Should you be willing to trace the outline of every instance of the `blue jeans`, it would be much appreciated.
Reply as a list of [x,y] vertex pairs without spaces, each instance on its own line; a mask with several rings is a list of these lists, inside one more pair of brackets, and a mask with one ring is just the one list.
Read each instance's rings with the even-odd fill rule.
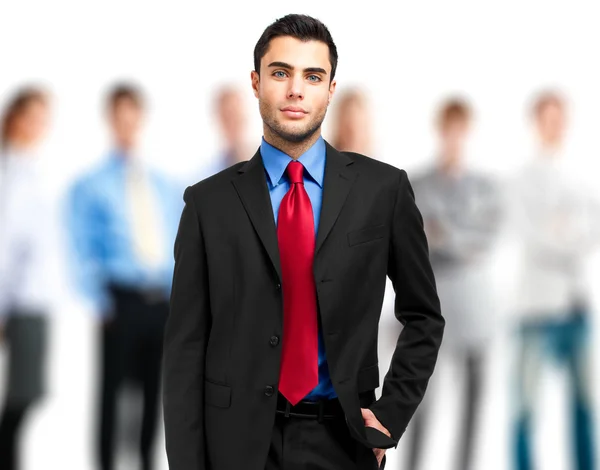
[[590,361],[589,336],[590,328],[586,312],[578,308],[567,318],[523,322],[520,326],[518,333],[520,352],[517,370],[517,395],[518,411],[514,445],[517,470],[530,470],[536,467],[532,455],[532,416],[537,398],[537,384],[541,367],[546,362],[552,361],[568,369],[571,394],[571,426],[573,442],[573,457],[576,463],[571,468],[578,470],[594,470],[594,428],[591,397],[591,381],[589,377]]

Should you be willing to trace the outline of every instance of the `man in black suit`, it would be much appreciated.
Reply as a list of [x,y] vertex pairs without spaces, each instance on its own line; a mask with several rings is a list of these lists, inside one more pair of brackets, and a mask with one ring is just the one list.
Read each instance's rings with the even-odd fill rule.
[[[444,326],[421,219],[406,172],[356,153],[338,152],[321,138],[321,126],[336,86],[337,49],[326,26],[305,15],[289,15],[268,26],[255,47],[252,85],[264,124],[262,145],[250,161],[239,163],[187,189],[175,250],[175,273],[164,347],[164,406],[167,453],[171,470],[375,469],[384,467],[385,448],[395,447],[424,394],[435,364]],[[379,386],[377,334],[387,275],[396,290],[395,314],[403,326],[379,400],[375,401],[375,389]]]

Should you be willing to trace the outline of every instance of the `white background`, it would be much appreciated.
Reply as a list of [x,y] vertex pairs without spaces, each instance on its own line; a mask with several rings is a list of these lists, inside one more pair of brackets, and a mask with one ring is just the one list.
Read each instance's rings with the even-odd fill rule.
[[[599,125],[600,87],[598,9],[593,1],[431,1],[409,2],[245,1],[183,2],[122,1],[80,2],[59,0],[42,2],[3,0],[0,9],[0,106],[18,85],[32,82],[45,84],[53,94],[53,122],[44,154],[46,169],[59,195],[75,176],[101,157],[108,145],[101,107],[105,90],[117,78],[139,81],[149,96],[150,108],[144,143],[144,156],[170,173],[183,178],[215,155],[219,144],[209,107],[212,90],[225,81],[245,86],[256,144],[262,134],[258,110],[250,89],[253,48],[263,29],[273,20],[290,12],[313,14],[328,25],[339,50],[338,91],[352,85],[363,85],[372,101],[376,148],[375,157],[411,171],[431,162],[435,146],[432,122],[439,100],[456,92],[472,100],[477,118],[468,155],[473,164],[503,176],[531,155],[531,132],[527,112],[533,93],[547,86],[558,87],[569,96],[572,122],[567,155],[593,182],[600,155]],[[24,434],[26,470],[48,468],[91,470],[95,375],[95,328],[91,317],[64,286],[64,301],[54,320],[49,358],[50,393],[31,417]],[[501,329],[491,362],[475,468],[509,468],[508,345]],[[540,469],[567,469],[567,434],[562,393],[566,390],[559,374],[548,374],[549,392],[541,398],[544,411],[536,438],[543,455]],[[438,403],[428,449],[428,468],[449,468],[459,391],[455,371],[439,372],[448,385]],[[388,469],[396,469],[397,454],[390,451]],[[162,468],[167,468],[160,441],[159,450]],[[383,311],[389,326],[390,310]],[[123,468],[136,468],[131,462]]]

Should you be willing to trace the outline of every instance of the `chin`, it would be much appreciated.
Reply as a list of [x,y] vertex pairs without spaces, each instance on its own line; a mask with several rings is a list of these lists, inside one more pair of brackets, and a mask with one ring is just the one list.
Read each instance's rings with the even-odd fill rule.
[[315,131],[311,131],[310,129],[291,129],[288,133],[290,136],[292,141],[300,142],[310,138],[312,136],[313,136]]
[[305,128],[300,126],[292,125],[283,125],[281,127],[284,132],[289,134],[292,135],[299,135],[299,136],[304,134],[309,130]]

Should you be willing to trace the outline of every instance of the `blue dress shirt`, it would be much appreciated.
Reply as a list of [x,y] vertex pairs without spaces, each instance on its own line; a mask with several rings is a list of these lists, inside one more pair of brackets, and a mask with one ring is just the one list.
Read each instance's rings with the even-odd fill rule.
[[174,263],[172,252],[183,204],[180,189],[169,179],[154,171],[149,172],[150,183],[156,194],[157,210],[164,237],[164,263],[152,268],[143,265],[137,258],[132,239],[131,219],[126,202],[126,181],[127,159],[115,151],[97,168],[77,181],[71,189],[67,202],[67,221],[72,247],[74,280],[78,289],[90,302],[100,316],[105,316],[111,307],[107,287],[112,283],[126,287],[142,289],[146,288],[163,289],[167,296],[170,292]]
[[[312,205],[314,219],[315,237],[318,231],[319,221],[321,209],[326,156],[326,148],[324,140],[320,137],[297,161],[301,162],[305,168],[304,177],[304,185]],[[284,195],[288,192],[290,185],[286,172],[287,165],[294,159],[267,143],[263,137],[260,150],[267,177],[267,182],[276,224],[278,219],[279,208]],[[327,362],[321,328],[319,325],[319,366],[319,384],[303,399],[313,401],[333,398],[337,396],[332,385]]]

